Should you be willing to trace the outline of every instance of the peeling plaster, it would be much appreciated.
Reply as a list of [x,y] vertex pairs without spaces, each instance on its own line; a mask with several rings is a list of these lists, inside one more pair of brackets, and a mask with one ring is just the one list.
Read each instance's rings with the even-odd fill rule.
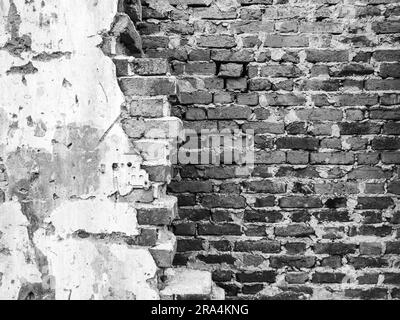
[[118,122],[124,97],[118,85],[114,63],[101,51],[102,35],[112,24],[117,11],[117,1],[77,0],[62,1],[50,0],[25,2],[25,0],[0,0],[0,91],[2,95],[0,102],[0,165],[3,161],[8,178],[4,203],[0,205],[0,245],[5,249],[0,251],[0,299],[50,298],[43,288],[44,279],[55,278],[55,299],[157,299],[156,265],[148,249],[113,243],[98,243],[92,239],[75,239],[72,234],[80,230],[90,233],[121,233],[131,237],[139,235],[135,211],[126,203],[117,203],[108,199],[114,194],[129,195],[137,185],[143,186],[148,178],[140,169],[141,156],[130,154],[129,141]]

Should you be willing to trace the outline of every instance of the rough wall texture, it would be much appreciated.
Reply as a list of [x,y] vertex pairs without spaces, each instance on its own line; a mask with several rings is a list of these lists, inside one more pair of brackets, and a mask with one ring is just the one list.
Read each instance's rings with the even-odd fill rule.
[[[177,198],[166,195],[166,185],[171,179],[170,138],[179,137],[182,126],[180,119],[169,117],[170,109],[165,97],[175,92],[175,80],[166,77],[167,61],[135,58],[142,55],[141,38],[134,25],[141,19],[141,7],[138,1],[56,0],[0,0],[0,299],[170,299],[192,297],[206,299],[224,296],[212,284],[210,272],[170,269],[176,248],[176,237],[168,230],[177,213]],[[164,75],[160,80],[165,86],[160,89],[152,74]],[[187,285],[185,278],[198,279],[198,286]],[[158,130],[166,127],[172,130]]]
[[253,298],[400,299],[400,236],[399,223],[400,105],[400,9],[398,0],[194,0],[155,1],[145,0],[143,10],[144,23],[139,24],[145,53],[152,58],[168,58],[172,72],[177,78],[191,84],[174,99],[173,114],[183,120],[185,128],[224,128],[255,129],[256,150],[254,170],[249,174],[238,165],[178,165],[169,192],[179,197],[179,219],[175,223],[175,233],[179,238],[175,264],[213,271],[213,277],[231,298]]

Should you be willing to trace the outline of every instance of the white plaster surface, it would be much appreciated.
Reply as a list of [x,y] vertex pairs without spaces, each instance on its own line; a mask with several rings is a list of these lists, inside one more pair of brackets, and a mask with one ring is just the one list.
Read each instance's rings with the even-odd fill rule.
[[[114,63],[98,47],[102,40],[102,32],[109,30],[117,9],[117,0],[0,0],[0,156],[6,164],[9,185],[6,195],[8,201],[0,206],[0,299],[16,299],[23,283],[41,283],[41,274],[35,254],[35,249],[47,258],[49,274],[55,278],[55,294],[57,299],[157,299],[158,295],[155,281],[156,265],[148,250],[86,239],[75,239],[70,235],[80,229],[90,233],[108,233],[117,232],[132,236],[138,235],[136,212],[126,204],[115,204],[107,198],[119,190],[127,195],[134,185],[126,173],[139,167],[141,159],[138,155],[129,155],[128,140],[118,121],[124,99],[117,82]],[[13,37],[30,37],[32,45],[18,56],[5,47]],[[33,73],[8,72],[14,67],[23,66],[30,62],[37,71]],[[24,200],[31,205],[29,212],[18,203],[15,190],[26,193]],[[30,215],[37,218],[34,236],[31,242],[28,233]],[[20,184],[30,179],[37,174],[37,179],[24,191]],[[49,222],[55,228],[51,233],[45,228]],[[121,165],[119,170],[112,170],[113,164]],[[132,170],[126,167],[127,162],[133,163]]]

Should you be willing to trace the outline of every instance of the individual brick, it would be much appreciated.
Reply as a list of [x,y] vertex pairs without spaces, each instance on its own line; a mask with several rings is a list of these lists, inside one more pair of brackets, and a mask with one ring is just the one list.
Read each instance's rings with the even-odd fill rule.
[[121,89],[125,95],[146,96],[174,95],[176,91],[175,82],[171,78],[167,77],[138,77],[120,77],[119,82]]
[[196,62],[188,62],[185,67],[185,71],[187,74],[206,75],[215,75],[216,73],[216,64],[213,62],[205,62],[199,61],[201,62],[194,61]]
[[315,232],[313,228],[309,226],[302,224],[292,224],[294,225],[289,225],[285,227],[276,227],[274,231],[274,234],[279,237],[307,237],[312,235],[316,233]]
[[289,35],[267,34],[265,39],[264,46],[264,47],[273,48],[294,47],[294,48],[303,47],[308,47],[309,45],[309,41],[308,37],[305,36]]
[[241,252],[257,252],[257,251],[265,253],[279,253],[281,250],[281,246],[279,242],[277,241],[267,241],[261,240],[263,241],[241,241],[235,242],[234,249],[234,251]]
[[236,46],[236,42],[234,37],[230,35],[209,35],[207,36],[200,36],[197,41],[199,42],[197,42],[200,47],[213,48],[232,48]]
[[374,22],[372,26],[372,30],[378,34],[382,34],[399,33],[400,31],[400,22],[396,21],[382,21],[378,22]]
[[212,50],[211,53],[211,59],[215,61],[222,62],[241,63],[252,62],[254,59],[254,52],[248,49],[243,49],[241,50],[236,51],[230,50]]
[[229,63],[227,64],[222,64],[220,68],[220,70],[218,76],[221,77],[234,78],[240,78],[243,72],[243,65],[239,64]]
[[284,267],[303,268],[313,268],[316,262],[316,258],[312,256],[272,256],[270,259],[270,266],[273,268],[279,269]]
[[233,196],[227,195],[210,194],[208,195],[203,196],[201,202],[204,207],[209,208],[243,208],[246,206],[246,202],[244,198],[242,197]]
[[312,282],[315,283],[328,284],[337,283],[341,283],[345,277],[346,275],[342,273],[329,273],[315,272],[312,277]]
[[315,138],[308,137],[304,138],[298,137],[282,137],[284,138],[279,138],[276,140],[276,144],[278,149],[284,149],[303,150],[307,150],[311,151],[316,150],[319,148],[319,139]]
[[248,119],[250,116],[252,112],[250,108],[246,106],[232,105],[230,106],[225,107],[209,108],[207,114],[209,119],[219,119],[217,120],[226,119]]
[[265,270],[267,271],[240,272],[236,274],[237,280],[242,283],[247,283],[260,282],[271,283],[275,282],[276,276],[276,272],[272,270]]
[[355,253],[357,246],[356,244],[346,243],[342,243],[339,242],[335,243],[318,243],[313,246],[313,251],[317,254],[341,255],[339,256]]
[[315,63],[318,62],[347,62],[349,59],[349,52],[345,50],[339,50],[335,51],[331,50],[318,50],[315,49],[311,50],[306,50],[306,57],[307,61]]
[[262,66],[261,69],[260,73],[261,77],[279,77],[296,78],[301,76],[302,74],[301,70],[296,66],[284,65],[270,65],[266,66]]
[[281,198],[279,202],[279,206],[282,208],[318,208],[322,207],[322,203],[320,198],[316,197],[306,197],[293,196],[289,197],[285,197]]
[[350,153],[336,152],[334,153],[311,153],[311,163],[314,164],[337,164],[335,165],[342,164],[344,165],[349,164],[353,164],[354,160],[354,154]]
[[255,181],[244,181],[243,185],[245,189],[253,192],[262,193],[270,193],[274,194],[285,193],[286,189],[286,185],[284,183],[271,181],[267,180],[259,180]]
[[226,89],[232,91],[244,91],[246,90],[248,85],[247,83],[247,79],[245,78],[233,78],[231,79],[227,79],[226,82]]
[[198,231],[199,235],[217,235],[215,236],[224,235],[242,235],[242,230],[240,226],[241,225],[225,223],[226,224],[216,224],[207,223],[203,224],[199,224],[198,227]]
[[357,208],[360,209],[386,209],[394,205],[393,199],[389,197],[359,197],[358,199],[358,203]]

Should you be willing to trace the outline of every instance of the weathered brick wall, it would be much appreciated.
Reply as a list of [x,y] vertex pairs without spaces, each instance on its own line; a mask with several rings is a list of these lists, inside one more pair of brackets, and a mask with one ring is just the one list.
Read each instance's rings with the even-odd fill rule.
[[143,58],[141,37],[134,24],[141,20],[141,6],[139,0],[43,0],[39,1],[9,0],[0,3],[0,300],[91,300],[224,299],[224,291],[213,283],[211,272],[171,267],[178,243],[171,229],[178,210],[177,198],[167,194],[167,185],[171,180],[172,165],[170,158],[173,138],[177,139],[183,131],[181,119],[171,117],[168,95],[175,95],[176,81],[167,75],[168,65],[167,60]]
[[400,63],[400,6],[397,0],[185,0],[157,1],[145,0],[143,4],[143,22],[138,26],[143,37],[144,50],[148,57],[169,59],[172,74],[190,89],[181,89],[176,99],[171,97],[174,115],[183,119],[185,128],[234,128],[255,130],[256,164],[253,171],[248,173],[239,165],[178,165],[170,193],[179,197],[180,219],[175,222],[175,233],[179,238],[175,263],[213,271],[213,277],[231,298],[271,297],[276,298],[342,298],[381,299],[400,298],[399,284],[400,222],[399,202],[400,126]]

